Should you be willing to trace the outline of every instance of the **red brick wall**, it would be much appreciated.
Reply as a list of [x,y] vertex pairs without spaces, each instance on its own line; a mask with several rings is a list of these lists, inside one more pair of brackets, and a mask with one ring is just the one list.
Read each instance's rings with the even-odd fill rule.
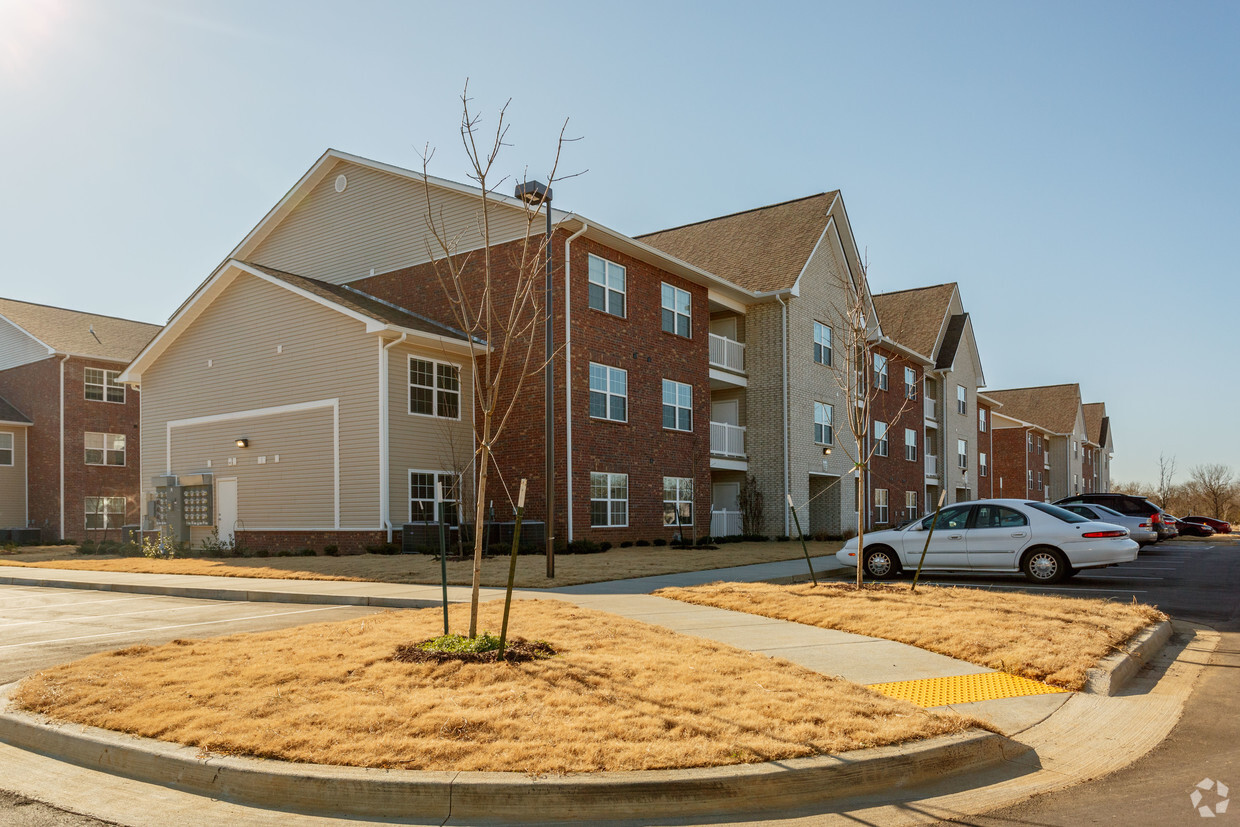
[[[871,420],[888,422],[889,448],[888,457],[872,456],[870,460],[870,503],[873,507],[873,489],[888,489],[889,524],[894,525],[905,519],[905,498],[908,491],[916,492],[919,511],[924,512],[925,466],[924,397],[922,387],[922,368],[892,350],[875,346],[874,353],[888,357],[888,390],[875,389],[871,405]],[[917,454],[915,462],[905,459],[905,428],[914,430],[917,435]],[[916,372],[917,400],[906,399],[905,367],[912,367]],[[876,524],[871,519],[871,528]]]
[[[610,540],[670,538],[676,531],[662,526],[662,476],[695,477],[695,516],[699,533],[709,532],[708,515],[710,506],[708,340],[709,314],[706,289],[581,237],[572,246],[573,523],[575,539]],[[541,374],[525,380],[516,410],[496,445],[496,462],[513,494],[520,477],[529,479],[526,514],[529,519],[545,519],[545,460],[543,379]],[[357,281],[351,286],[439,320],[455,324],[431,263]],[[557,350],[555,394],[557,507],[556,537],[566,540],[565,425],[563,258],[566,233],[558,232],[555,239],[554,319]],[[619,423],[589,418],[589,365],[591,361],[628,370],[628,423]],[[590,471],[629,474],[629,526],[625,528],[590,528]],[[588,256],[590,252],[626,267],[626,318],[621,318],[588,308]],[[662,429],[662,378],[692,384],[694,428],[691,434]],[[691,294],[692,337],[687,339],[661,331],[661,283],[667,281]],[[500,282],[512,284],[518,269],[519,242],[492,248],[493,271]],[[492,476],[487,496],[501,513],[506,497]],[[543,330],[541,324],[534,330],[536,364],[543,354]],[[515,386],[515,371],[510,371],[502,395],[510,397]],[[475,253],[469,276],[475,278],[482,260]]]
[[[979,455],[977,498],[989,498],[994,497],[995,480],[992,408],[979,399],[977,404],[978,412],[978,427],[977,444],[979,453],[986,452],[988,459],[987,475],[982,477],[982,469]],[[981,430],[981,411],[985,411],[986,421],[986,431]]]
[[43,539],[55,539],[59,532],[59,389],[58,359],[49,358],[0,372],[0,394],[34,423],[28,430],[27,461],[28,514],[33,526],[41,528]]
[[1096,449],[1092,447],[1083,445],[1081,448],[1082,452],[1082,472],[1081,491],[1084,493],[1094,493],[1095,474],[1094,461],[1096,454]]
[[1035,434],[1033,452],[1027,451],[1027,428],[1005,428],[992,431],[992,442],[993,452],[992,465],[993,497],[1042,500],[1042,492],[1027,487],[1027,470],[1034,470],[1034,487],[1037,483],[1036,474],[1041,468],[1041,455],[1036,452],[1039,437]]
[[[366,553],[367,546],[376,546],[386,543],[386,532],[338,531],[275,532],[269,531],[236,531],[236,539],[238,546],[248,551],[265,550],[275,554],[281,551],[298,551],[309,547],[320,554],[327,545],[336,545],[342,554],[359,554]],[[397,532],[392,541],[400,544],[400,536]]]

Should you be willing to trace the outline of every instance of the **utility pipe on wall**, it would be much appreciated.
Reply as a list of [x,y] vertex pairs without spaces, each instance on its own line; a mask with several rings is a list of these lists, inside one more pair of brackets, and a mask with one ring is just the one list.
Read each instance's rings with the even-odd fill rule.
[[571,265],[571,243],[585,233],[590,225],[583,221],[581,228],[566,239],[564,269],[565,344],[565,392],[566,444],[566,516],[567,542],[573,542],[573,462],[572,439],[572,394],[571,349],[572,342],[571,327],[571,298],[570,287]]
[[[59,455],[60,473],[59,496],[59,539],[65,539],[65,383],[65,363],[71,356],[66,353],[59,362],[59,382],[60,386],[59,415]],[[27,451],[27,463],[29,462]]]
[[389,398],[390,349],[405,342],[408,334],[403,332],[400,337],[384,345],[381,338],[379,375],[380,403],[380,474],[381,522],[386,534],[386,540],[390,543],[393,538],[393,527],[390,517],[390,479]]

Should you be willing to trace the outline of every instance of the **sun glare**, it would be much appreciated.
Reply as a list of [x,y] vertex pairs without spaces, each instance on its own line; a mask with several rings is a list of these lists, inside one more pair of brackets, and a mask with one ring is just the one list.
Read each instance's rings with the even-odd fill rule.
[[68,4],[63,0],[0,0],[0,73],[9,78],[28,72],[68,15]]

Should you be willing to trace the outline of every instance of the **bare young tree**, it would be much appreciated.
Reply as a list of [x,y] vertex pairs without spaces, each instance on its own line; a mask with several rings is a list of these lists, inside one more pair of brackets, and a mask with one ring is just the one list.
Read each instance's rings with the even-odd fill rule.
[[[518,405],[525,381],[546,369],[542,357],[536,357],[543,315],[542,279],[548,236],[541,230],[549,204],[544,200],[516,203],[495,194],[509,179],[494,172],[495,163],[505,144],[507,103],[500,110],[493,133],[483,131],[481,116],[472,111],[467,83],[462,101],[461,137],[470,168],[469,177],[478,185],[481,195],[476,231],[482,245],[464,249],[463,238],[477,243],[478,236],[452,230],[442,210],[437,209],[428,170],[433,151],[428,147],[422,158],[430,258],[457,327],[467,335],[472,357],[472,381],[475,402],[476,462],[474,556],[469,637],[476,638],[481,572],[484,547],[483,527],[488,484],[496,444]],[[492,226],[498,212],[524,209],[525,232],[507,261],[492,245]],[[561,128],[555,155],[545,182],[548,189],[562,177],[557,175],[568,120]]]
[[1231,509],[1237,496],[1237,481],[1231,467],[1220,463],[1196,465],[1190,469],[1190,483],[1199,500],[1201,510],[1209,510],[1209,515],[1218,519],[1228,520]]
[[1174,494],[1174,477],[1176,470],[1176,460],[1174,456],[1168,457],[1160,452],[1159,459],[1159,470],[1156,494],[1159,499],[1159,506],[1169,509],[1169,504]]

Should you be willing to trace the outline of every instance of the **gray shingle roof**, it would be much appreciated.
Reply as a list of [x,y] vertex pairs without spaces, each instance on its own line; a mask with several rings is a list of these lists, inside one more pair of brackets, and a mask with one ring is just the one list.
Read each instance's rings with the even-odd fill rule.
[[994,391],[988,390],[986,395],[1003,404],[1003,414],[1040,426],[1055,434],[1067,434],[1072,432],[1075,426],[1077,412],[1080,407],[1080,392],[1078,383]]
[[955,282],[933,286],[873,295],[873,302],[884,334],[895,341],[928,357],[935,358],[935,346],[956,287]]
[[58,352],[75,354],[125,362],[131,361],[162,327],[157,325],[114,317],[8,299],[0,298],[0,314]]
[[12,423],[33,424],[33,421],[28,418],[14,407],[4,398],[0,397],[0,422]]

